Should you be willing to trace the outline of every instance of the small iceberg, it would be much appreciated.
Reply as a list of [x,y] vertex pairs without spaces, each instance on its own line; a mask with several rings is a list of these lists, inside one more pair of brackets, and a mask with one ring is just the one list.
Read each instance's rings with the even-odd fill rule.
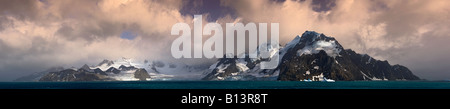
[[302,81],[308,82],[312,82],[312,80],[310,79],[305,79]]
[[335,82],[335,80],[324,78],[326,77],[323,77],[323,81],[321,82]]

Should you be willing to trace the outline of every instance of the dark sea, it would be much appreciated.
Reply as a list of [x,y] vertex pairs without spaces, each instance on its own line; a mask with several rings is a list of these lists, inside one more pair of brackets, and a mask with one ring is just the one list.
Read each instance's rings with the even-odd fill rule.
[[450,81],[347,81],[325,82],[312,82],[290,81],[143,81],[116,81],[114,82],[0,82],[0,89],[450,89]]

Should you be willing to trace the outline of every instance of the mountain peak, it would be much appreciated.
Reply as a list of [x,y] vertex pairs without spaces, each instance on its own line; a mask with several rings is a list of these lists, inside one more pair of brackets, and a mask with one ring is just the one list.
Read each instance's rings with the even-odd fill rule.
[[330,36],[326,36],[326,35],[322,33],[318,33],[314,31],[305,31],[301,36],[301,42],[310,42],[310,43],[318,41],[336,41],[336,39],[335,38]]
[[307,36],[312,37],[318,37],[322,35],[321,33],[318,33],[314,31],[305,31],[302,35],[301,37],[309,37]]
[[104,60],[97,65],[97,66],[101,66],[106,64],[106,66],[110,66],[114,64],[114,62],[106,59],[104,59]]
[[296,52],[296,54],[300,56],[303,55],[312,54],[316,54],[320,52],[320,51],[324,51],[330,56],[334,57],[339,56],[340,51],[343,51],[344,49],[338,42],[334,37],[327,36],[321,33],[318,33],[314,31],[305,31],[301,36],[297,35],[292,41],[286,44],[285,48],[281,51],[281,55],[279,56],[283,57],[288,51],[291,52]]
[[79,69],[90,70],[90,67],[86,64],[85,64]]

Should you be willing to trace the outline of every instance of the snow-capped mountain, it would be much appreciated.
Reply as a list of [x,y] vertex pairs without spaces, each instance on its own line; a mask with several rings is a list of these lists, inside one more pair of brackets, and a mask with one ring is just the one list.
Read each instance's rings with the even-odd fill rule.
[[267,77],[276,78],[277,80],[290,81],[317,80],[325,78],[337,80],[415,80],[419,79],[417,76],[413,75],[409,69],[400,65],[391,65],[386,61],[379,61],[367,55],[363,55],[356,53],[350,49],[344,49],[335,38],[331,37],[312,31],[307,31],[300,36],[297,36],[290,42],[285,45],[285,47],[278,50],[272,50],[280,54],[280,62],[277,68],[269,70],[262,70],[256,67],[262,60],[258,58],[254,60],[247,58],[243,59],[231,58],[222,58],[215,64],[210,67],[210,72],[202,79],[207,80],[258,80]]
[[179,63],[172,63],[160,61],[151,61],[145,60],[141,61],[128,58],[122,58],[114,61],[108,60],[104,60],[95,66],[89,66],[85,64],[81,68],[77,69],[73,68],[55,72],[51,72],[46,75],[39,80],[42,81],[105,81],[103,80],[112,81],[126,81],[149,80],[187,80],[197,78],[202,75],[196,72],[201,72],[200,69],[183,64]]
[[133,77],[131,76],[132,74],[134,69],[128,67],[130,67],[141,68],[146,70],[148,72],[152,79],[150,80],[162,80],[181,79],[185,80],[186,79],[190,79],[199,78],[197,77],[202,75],[197,73],[197,72],[201,72],[200,69],[180,63],[175,63],[160,61],[155,60],[155,61],[144,60],[142,61],[127,58],[123,58],[115,61],[111,61],[105,60],[97,66],[91,67],[93,69],[98,68],[102,70],[102,71],[106,71],[113,68],[123,71],[125,70],[125,72],[117,73],[108,73],[110,76],[118,80],[135,80],[132,78],[127,78],[129,77]]

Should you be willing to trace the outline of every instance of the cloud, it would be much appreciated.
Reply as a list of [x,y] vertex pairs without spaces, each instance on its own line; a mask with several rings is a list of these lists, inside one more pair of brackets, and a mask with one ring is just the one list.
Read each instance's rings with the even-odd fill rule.
[[[0,26],[0,67],[0,80],[11,80],[20,75],[33,72],[37,72],[53,66],[78,67],[85,63],[90,64],[95,64],[103,59],[117,59],[123,57],[129,57],[141,59],[163,59],[167,58],[167,50],[163,49],[177,36],[170,36],[170,30],[172,25],[179,22],[191,22],[192,16],[183,16],[178,12],[182,5],[182,1],[174,0],[155,1],[135,0],[46,0],[18,0],[16,1],[1,1]],[[123,32],[129,32],[136,35],[132,40],[124,39],[120,38]]]
[[[193,14],[203,14],[203,26],[209,21],[215,20],[223,26],[227,23],[233,22],[276,23],[280,24],[280,40],[283,44],[293,39],[296,35],[300,35],[306,30],[312,30],[336,37],[345,48],[349,48],[361,53],[365,53],[382,60],[387,59],[390,63],[405,65],[419,75],[437,75],[437,76],[423,76],[429,78],[450,78],[450,75],[439,77],[438,75],[449,75],[445,68],[450,67],[445,62],[450,51],[436,48],[445,48],[446,42],[450,41],[448,34],[450,30],[450,2],[443,0],[324,0],[317,1],[305,0],[258,0],[254,1],[246,0],[231,0],[209,1],[194,0],[190,1],[169,0],[31,0],[15,0],[11,1],[0,1],[0,61],[0,80],[10,80],[17,76],[55,66],[80,66],[84,64],[96,64],[104,59],[114,59],[122,57],[128,57],[150,59],[169,59],[171,42],[179,36],[170,36],[170,31],[173,24],[181,22],[189,23],[192,27]],[[214,60],[209,59],[191,60],[187,59],[192,63],[199,64],[207,64]],[[121,38],[122,33],[129,33],[135,35],[135,38],[125,39]],[[439,66],[429,66],[436,63],[443,63]],[[430,72],[446,72],[426,74]],[[209,37],[205,35],[204,40]]]
[[35,19],[40,13],[38,10],[38,9],[41,4],[36,0],[17,0],[13,1],[1,1],[0,8],[1,11],[2,9],[2,15],[14,16],[15,17],[22,20],[27,19]]

